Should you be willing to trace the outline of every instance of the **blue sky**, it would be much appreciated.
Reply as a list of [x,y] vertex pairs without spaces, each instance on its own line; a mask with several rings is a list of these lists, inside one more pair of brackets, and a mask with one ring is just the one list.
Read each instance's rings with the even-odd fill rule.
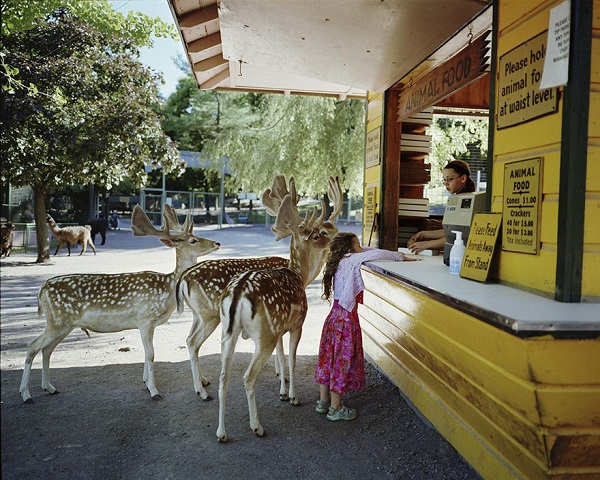
[[[166,97],[175,91],[178,79],[185,76],[175,64],[173,58],[176,58],[179,54],[186,60],[185,51],[179,39],[175,40],[162,38],[155,38],[153,48],[142,48],[140,59],[144,64],[159,72],[161,72],[166,83],[160,86],[161,93]],[[153,17],[159,17],[164,21],[174,25],[174,21],[169,8],[167,0],[109,0],[115,10],[122,12],[133,11],[139,11]]]

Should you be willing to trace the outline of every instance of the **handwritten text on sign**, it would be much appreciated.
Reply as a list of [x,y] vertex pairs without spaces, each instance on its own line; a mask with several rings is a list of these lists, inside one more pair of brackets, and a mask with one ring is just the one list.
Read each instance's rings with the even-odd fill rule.
[[555,113],[558,109],[558,90],[555,88],[539,90],[539,86],[544,65],[547,33],[543,32],[500,57],[498,73],[497,111],[498,115],[497,123],[498,129],[504,128],[528,121],[551,113]]
[[537,254],[539,249],[539,229],[540,193],[542,158],[535,158],[527,160],[509,163],[505,165],[504,174],[503,221],[502,250],[533,254]]
[[500,228],[502,216],[496,213],[477,213],[474,218],[472,223],[464,257],[460,272],[460,276],[479,281],[486,281],[489,273],[494,251]]

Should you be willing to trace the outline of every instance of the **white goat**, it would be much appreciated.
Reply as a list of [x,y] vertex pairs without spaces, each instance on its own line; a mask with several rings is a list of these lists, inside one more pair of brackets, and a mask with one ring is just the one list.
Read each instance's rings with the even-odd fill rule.
[[194,236],[189,214],[183,226],[179,225],[175,211],[169,205],[165,205],[163,214],[164,224],[160,230],[156,229],[140,207],[135,206],[132,216],[132,229],[135,236],[151,235],[159,237],[162,243],[176,250],[176,269],[168,274],[149,271],[117,274],[79,274],[59,276],[50,279],[43,284],[38,295],[38,314],[46,317],[46,330],[29,344],[20,390],[23,402],[32,403],[28,387],[32,363],[39,350],[43,351],[42,388],[50,393],[56,393],[56,389],[49,381],[49,368],[50,356],[57,345],[75,328],[98,332],[117,332],[129,329],[139,329],[144,347],[145,357],[143,379],[153,399],[161,399],[154,381],[154,358],[153,337],[155,328],[167,322],[176,307],[175,287],[181,273],[188,267],[197,262],[198,257],[216,251],[221,246],[217,242]]
[[96,250],[94,244],[91,238],[91,225],[78,226],[59,227],[51,216],[47,214],[47,222],[50,229],[53,234],[58,240],[58,244],[54,255],[56,255],[61,246],[66,243],[69,257],[71,253],[71,246],[77,244],[80,240],[82,247],[81,255],[86,251],[88,243],[96,255]]

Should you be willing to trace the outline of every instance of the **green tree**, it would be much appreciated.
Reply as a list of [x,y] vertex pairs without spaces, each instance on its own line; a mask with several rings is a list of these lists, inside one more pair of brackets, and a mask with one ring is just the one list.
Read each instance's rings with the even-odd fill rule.
[[310,196],[320,194],[326,190],[329,175],[339,176],[342,185],[353,194],[362,194],[362,185],[364,158],[364,102],[357,100],[338,101],[333,98],[301,96],[286,97],[278,95],[263,95],[255,105],[259,120],[243,128],[222,128],[213,139],[206,142],[205,151],[215,160],[222,156],[227,156],[235,176],[244,191],[261,191],[269,186],[274,175],[281,174],[288,176],[293,175],[303,189],[302,194]]
[[0,147],[4,160],[2,172],[3,180],[16,186],[31,185],[34,190],[35,212],[39,263],[49,259],[45,214],[47,194],[69,185],[90,184],[109,189],[127,177],[139,185],[146,180],[145,165],[161,165],[167,172],[180,167],[177,149],[169,137],[162,132],[158,112],[157,75],[137,61],[138,51],[134,38],[104,33],[61,9],[31,30],[6,35],[3,40],[8,63],[17,66],[24,82],[35,84],[41,94],[32,96],[22,89],[2,91],[3,109],[0,117],[3,131]]
[[259,192],[269,187],[275,174],[294,175],[303,189],[302,195],[319,195],[326,190],[328,175],[338,175],[344,186],[353,194],[362,194],[362,185],[364,156],[365,102],[357,100],[340,101],[330,98],[302,96],[285,97],[280,95],[230,93],[197,90],[194,78],[190,76],[181,80],[176,91],[165,102],[163,129],[179,143],[182,149],[201,151],[212,160],[213,169],[220,172],[222,157],[227,157],[233,173],[229,186],[230,191],[242,190]]
[[[159,37],[177,37],[172,25],[164,22],[158,17],[154,18],[139,12],[130,11],[126,14],[115,11],[108,0],[29,0],[25,2],[21,0],[3,0],[0,5],[0,11],[2,18],[2,39],[11,34],[22,32],[35,28],[48,16],[62,9],[70,12],[106,34],[125,36],[132,38],[139,47],[152,45],[152,36]],[[24,82],[20,77],[18,65],[14,65],[6,60],[7,53],[3,41],[0,41],[1,50],[0,54],[2,82],[3,89],[13,91],[17,89],[25,89],[34,95],[38,93],[36,84]]]
[[476,118],[439,118],[433,123],[428,132],[432,137],[432,152],[427,161],[432,165],[430,186],[443,186],[443,178],[442,171],[444,166],[453,159],[458,159],[470,162],[471,150],[474,148],[480,152],[481,156],[486,156],[488,148],[488,120]]

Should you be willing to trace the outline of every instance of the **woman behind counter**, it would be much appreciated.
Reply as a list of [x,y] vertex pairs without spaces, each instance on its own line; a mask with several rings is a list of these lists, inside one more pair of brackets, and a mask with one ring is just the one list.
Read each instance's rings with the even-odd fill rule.
[[[475,191],[475,185],[472,179],[469,165],[465,162],[461,160],[453,160],[446,165],[443,170],[443,178],[447,191],[451,194],[470,193]],[[415,254],[427,249],[440,250],[444,248],[445,236],[443,228],[436,230],[431,230],[419,231],[408,240],[408,247],[411,252]]]

